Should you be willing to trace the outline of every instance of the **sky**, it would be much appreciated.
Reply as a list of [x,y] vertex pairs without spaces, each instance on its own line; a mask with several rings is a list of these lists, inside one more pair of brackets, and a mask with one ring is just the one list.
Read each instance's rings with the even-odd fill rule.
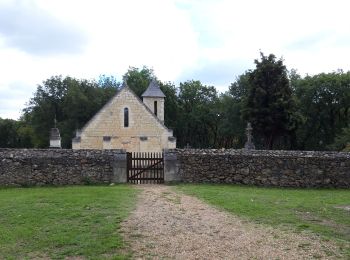
[[207,85],[215,86],[221,92],[228,90],[228,86],[247,70],[254,69],[254,59],[259,58],[260,51],[267,55],[271,53],[283,58],[288,69],[295,69],[303,76],[339,70],[350,71],[350,1],[346,0],[263,0],[85,0],[0,0],[0,117],[18,119],[22,110],[33,95],[38,85],[52,76],[57,75],[69,76],[81,79],[96,79],[102,74],[115,76],[119,80],[129,67],[139,67],[146,66],[153,69],[159,80],[173,82],[177,85],[186,80],[198,80]]

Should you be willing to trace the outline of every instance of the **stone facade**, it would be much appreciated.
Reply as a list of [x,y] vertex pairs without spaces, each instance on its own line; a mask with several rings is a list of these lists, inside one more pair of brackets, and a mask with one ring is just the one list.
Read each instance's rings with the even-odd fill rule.
[[164,161],[167,168],[166,176],[171,180],[195,183],[221,183],[244,184],[260,186],[301,187],[325,187],[350,188],[350,153],[323,152],[281,151],[241,150],[215,150],[175,149],[166,153],[165,157],[170,159]]
[[[130,152],[160,152],[164,149],[171,149],[176,147],[176,140],[173,136],[173,132],[163,124],[164,116],[164,97],[144,97],[144,103],[137,97],[129,87],[125,85],[85,126],[73,140],[72,145],[72,149],[124,149]],[[125,126],[124,117],[125,109],[128,109],[128,125]],[[154,105],[154,101],[157,101],[157,117],[151,109]]]
[[117,150],[79,150],[57,149],[0,149],[0,186],[32,186],[55,185],[92,184],[96,184],[118,182],[126,182],[126,155],[125,151]]

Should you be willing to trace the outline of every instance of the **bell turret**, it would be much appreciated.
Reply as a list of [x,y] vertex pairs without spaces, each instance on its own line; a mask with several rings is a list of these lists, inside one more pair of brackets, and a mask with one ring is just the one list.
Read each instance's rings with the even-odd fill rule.
[[165,95],[161,90],[156,80],[153,79],[146,90],[142,95],[143,101],[146,106],[163,122],[164,122],[164,105]]

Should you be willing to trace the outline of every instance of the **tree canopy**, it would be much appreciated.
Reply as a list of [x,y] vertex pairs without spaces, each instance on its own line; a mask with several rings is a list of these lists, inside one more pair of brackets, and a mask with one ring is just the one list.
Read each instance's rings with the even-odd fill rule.
[[[255,59],[256,69],[247,73],[247,82],[248,88],[246,101],[244,105],[243,112],[244,118],[252,124],[257,141],[261,140],[264,148],[272,149],[278,138],[285,137],[289,137],[290,133],[295,130],[295,105],[292,96],[292,90],[289,84],[289,80],[287,74],[287,70],[283,63],[282,59],[277,60],[273,54],[266,56],[261,52],[261,61]],[[286,142],[282,144],[286,147]]]
[[227,92],[219,94],[214,86],[208,86],[195,79],[182,82],[177,86],[171,82],[163,82],[158,79],[152,69],[146,67],[138,68],[130,67],[126,73],[120,77],[109,75],[102,75],[96,80],[77,79],[72,77],[52,76],[41,83],[24,109],[20,120],[0,119],[0,147],[49,147],[49,132],[56,122],[61,134],[63,148],[70,148],[76,129],[80,129],[118,91],[122,82],[116,78],[126,80],[128,85],[140,98],[152,79],[155,79],[166,96],[165,103],[165,125],[174,130],[178,147],[211,148],[243,148],[245,140],[245,130],[247,122],[251,122],[254,129],[254,141],[258,149],[340,150],[350,150],[350,112],[350,72],[339,71],[302,77],[294,70],[288,71],[282,59],[278,59],[272,54],[265,56],[262,52],[259,59],[255,60],[255,69],[247,71],[232,81]]

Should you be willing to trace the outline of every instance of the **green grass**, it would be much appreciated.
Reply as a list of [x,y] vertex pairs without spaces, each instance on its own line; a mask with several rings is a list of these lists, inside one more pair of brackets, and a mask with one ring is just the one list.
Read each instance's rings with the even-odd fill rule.
[[135,204],[137,191],[130,186],[124,185],[114,186],[84,186],[37,188],[16,188],[0,189],[0,259],[27,259],[48,257],[55,259],[61,259],[71,256],[81,256],[91,259],[121,259],[128,258],[130,253],[126,248],[121,236],[119,229],[120,222],[126,217]]
[[320,235],[325,239],[335,240],[343,249],[345,254],[350,256],[350,211],[337,207],[346,206],[350,206],[350,190],[332,189],[302,189],[268,188],[230,185],[218,185],[202,184],[198,185],[188,184],[177,185],[176,188],[188,194],[194,195],[205,201],[228,211],[245,219],[260,223],[298,231],[309,231]]

